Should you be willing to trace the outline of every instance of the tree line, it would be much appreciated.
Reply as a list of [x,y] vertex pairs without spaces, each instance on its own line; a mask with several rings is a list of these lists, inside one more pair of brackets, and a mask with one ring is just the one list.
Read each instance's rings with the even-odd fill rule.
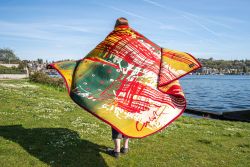
[[218,69],[220,71],[227,69],[234,69],[240,72],[245,72],[243,73],[249,72],[250,68],[250,60],[244,59],[246,60],[215,60],[212,58],[206,59],[198,58],[198,59],[202,65],[202,66],[207,68]]
[[[202,58],[198,58],[198,59],[201,63],[203,67],[215,69],[217,69],[220,71],[227,69],[234,69],[241,72],[245,72],[245,73],[250,71],[250,60],[215,60],[212,58],[206,59]],[[16,63],[24,65],[28,62],[30,62],[27,60],[21,61],[16,55],[12,49],[6,48],[1,49],[0,47],[0,62],[7,63]],[[36,61],[40,64],[44,63],[43,62],[43,59],[40,58]],[[25,64],[21,64],[24,63],[25,61]]]

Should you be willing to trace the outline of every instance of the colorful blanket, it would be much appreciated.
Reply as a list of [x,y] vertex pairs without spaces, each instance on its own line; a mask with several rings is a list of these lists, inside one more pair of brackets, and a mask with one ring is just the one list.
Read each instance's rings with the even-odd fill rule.
[[50,65],[59,72],[64,79],[67,86],[68,92],[73,101],[87,111],[108,124],[121,133],[132,138],[142,138],[152,134],[162,129],[168,125],[181,115],[185,109],[186,105],[184,94],[178,80],[181,77],[201,67],[200,63],[193,57],[189,54],[160,47],[145,37],[126,25],[119,25],[112,32],[85,57],[77,61],[67,61],[54,63]]

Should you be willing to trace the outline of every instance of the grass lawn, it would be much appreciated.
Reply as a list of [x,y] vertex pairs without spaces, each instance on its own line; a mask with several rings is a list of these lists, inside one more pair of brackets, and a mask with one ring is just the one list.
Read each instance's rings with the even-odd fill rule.
[[192,118],[183,116],[173,123],[167,128],[161,132],[142,139],[132,139],[130,143],[130,153],[117,159],[115,159],[104,152],[107,147],[112,147],[113,145],[111,138],[111,128],[79,107],[68,97],[67,92],[43,85],[31,83],[25,80],[0,80],[0,167],[6,167],[21,166],[25,167],[34,166],[70,166],[74,167],[83,166],[92,166],[96,167],[101,166],[151,166],[192,167],[197,166],[201,167],[205,166],[209,167],[213,166],[226,167],[234,166],[241,167],[245,167],[250,166],[250,123],[211,120]]

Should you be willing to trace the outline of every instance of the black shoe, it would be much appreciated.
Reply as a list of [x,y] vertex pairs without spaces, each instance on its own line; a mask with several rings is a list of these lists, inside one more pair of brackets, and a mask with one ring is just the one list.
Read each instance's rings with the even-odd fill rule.
[[128,153],[129,149],[127,148],[122,147],[121,149],[121,153],[125,154]]
[[112,156],[116,158],[119,158],[120,154],[120,152],[116,152],[113,150],[109,150],[111,149],[107,150],[107,153]]

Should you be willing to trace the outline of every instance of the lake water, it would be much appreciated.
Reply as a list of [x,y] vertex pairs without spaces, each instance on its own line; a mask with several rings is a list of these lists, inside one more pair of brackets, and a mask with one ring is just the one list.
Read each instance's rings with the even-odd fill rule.
[[208,111],[219,112],[242,110],[250,109],[250,76],[244,75],[236,75],[232,76],[228,75],[200,75],[202,76],[194,75],[187,75],[180,80],[183,89],[188,103],[187,108],[191,108],[196,109]]
[[[183,89],[187,100],[187,108],[216,112],[223,112],[230,111],[243,110],[250,109],[250,75],[191,75],[187,75],[180,80]],[[52,77],[62,77],[58,74],[56,75],[49,75]]]

